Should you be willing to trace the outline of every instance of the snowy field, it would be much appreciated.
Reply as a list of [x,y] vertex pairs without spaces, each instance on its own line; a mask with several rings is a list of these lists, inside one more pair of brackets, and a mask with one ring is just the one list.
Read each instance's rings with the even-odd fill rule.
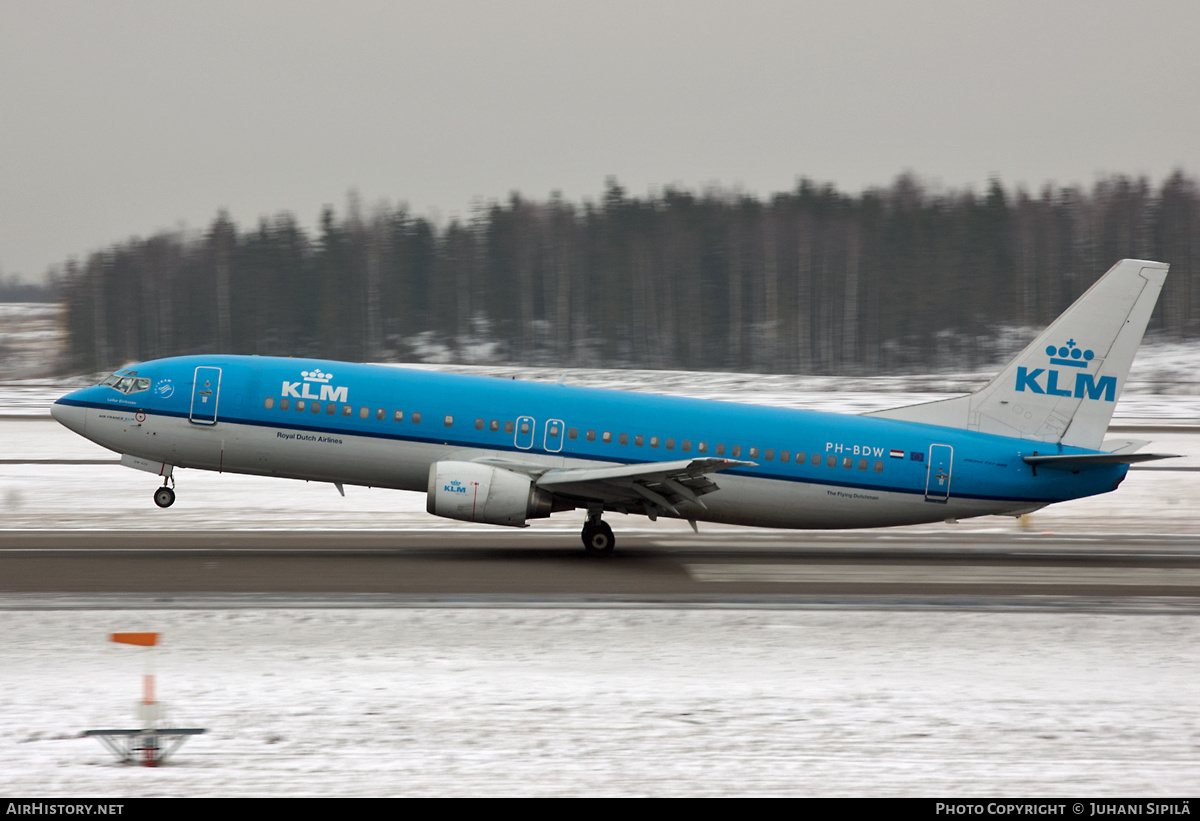
[[[1196,616],[1172,614],[1169,601],[1142,603],[1154,613],[873,610],[622,606],[377,607],[342,598],[280,607],[236,599],[182,601],[170,610],[138,598],[0,596],[0,784],[10,796],[708,795],[1179,796],[1200,789],[1200,655]],[[328,485],[180,470],[178,503],[164,512],[151,504],[156,478],[112,464],[77,464],[116,457],[57,426],[47,415],[53,398],[95,377],[7,380],[0,392],[0,529],[270,530],[279,529],[469,529],[425,514],[422,495],[347,487],[344,500]],[[906,404],[970,390],[986,381],[984,373],[879,379],[567,370],[566,382],[844,412]],[[1194,534],[1199,472],[1134,471],[1117,493],[1048,508],[1020,522],[1000,517],[927,527],[939,531]],[[1169,465],[1200,468],[1197,436],[1186,429],[1200,422],[1200,365],[1193,349],[1156,346],[1142,353],[1114,422],[1160,428],[1113,437],[1153,439],[1149,451],[1187,454]],[[157,660],[160,696],[172,707],[172,724],[209,728],[159,770],[122,766],[82,730],[131,726],[141,670],[140,651],[104,641],[108,632],[162,631]],[[613,529],[687,539],[687,524],[616,516]],[[558,381],[562,370],[487,368],[473,371]],[[577,532],[580,519],[569,514],[535,522],[534,528]],[[735,530],[701,524],[702,533]]]
[[[9,796],[854,795],[961,797],[1040,796],[1188,796],[1200,790],[1200,669],[1195,616],[957,612],[591,608],[295,609],[0,611],[6,628],[0,632],[0,782]],[[140,688],[141,650],[104,642],[113,630],[159,630],[165,635],[157,660],[159,691],[176,726],[208,727],[159,770],[117,765],[96,740],[76,737],[84,729],[134,726],[131,708]]]

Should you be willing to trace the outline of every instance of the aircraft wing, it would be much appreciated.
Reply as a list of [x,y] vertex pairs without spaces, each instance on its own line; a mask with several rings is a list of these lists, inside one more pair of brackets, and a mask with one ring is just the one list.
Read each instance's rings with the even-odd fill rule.
[[699,459],[618,465],[608,467],[551,469],[538,477],[535,484],[565,497],[590,502],[602,502],[605,506],[620,509],[627,505],[641,505],[653,519],[660,509],[682,517],[676,506],[685,501],[705,507],[701,497],[720,488],[709,478],[710,474],[729,468],[757,464],[753,462],[720,458]]

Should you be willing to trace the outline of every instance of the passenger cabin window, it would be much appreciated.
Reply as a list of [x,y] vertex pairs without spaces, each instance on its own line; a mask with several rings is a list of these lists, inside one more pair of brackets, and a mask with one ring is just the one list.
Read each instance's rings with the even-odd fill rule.
[[[827,467],[831,468],[836,467],[837,461],[837,457],[833,455],[828,456],[826,461]],[[819,458],[818,456],[814,458]]]
[[296,404],[296,411],[303,411],[305,408],[305,404],[306,404],[304,400],[298,400]]
[[514,422],[512,421],[506,421],[504,428],[505,433],[510,434],[514,433],[515,429]]
[[264,405],[266,409],[272,409],[274,406],[274,397],[267,397],[265,401],[265,405]]
[[359,414],[360,418],[364,419],[368,418],[369,412],[369,408],[365,407],[361,407]]
[[[814,453],[812,456],[812,465],[816,466],[820,466],[822,460],[820,454]],[[834,457],[830,457],[830,459],[834,459]]]
[[352,412],[352,407],[348,405],[342,405],[342,414],[345,418],[351,416]]
[[725,455],[725,445],[722,443],[717,443],[715,450],[716,455],[721,456]]
[[574,428],[570,428],[567,433],[568,439],[573,441],[578,438],[578,429]]
[[404,415],[402,410],[396,410],[393,415],[393,419],[395,422],[399,422],[403,421]]
[[690,440],[683,440],[681,444],[681,450],[684,452],[690,452],[691,448],[691,444]]
[[[783,463],[788,463],[790,460],[790,452],[785,450],[780,452],[780,461]],[[797,463],[802,463],[804,460],[804,454],[797,454]]]
[[481,418],[477,418],[475,422],[475,428],[478,430],[483,430],[485,427],[485,420]]
[[864,459],[860,459],[858,465],[858,469],[862,471],[866,471],[868,467],[868,460]]
[[622,432],[619,436],[619,445],[627,445],[629,440],[628,434]]
[[376,410],[376,419],[381,420],[385,419],[386,413],[384,409],[381,408]]
[[415,412],[411,414],[411,420],[413,424],[419,424],[421,421],[421,412]]
[[602,441],[605,443],[611,443],[612,439],[612,435],[611,432],[605,431],[602,435]]
[[280,406],[281,410],[289,410],[289,398],[282,398],[280,401]]
[[489,430],[493,432],[499,431],[499,420],[491,420],[489,424]]
[[[773,461],[774,457],[774,453],[773,449],[766,449],[765,454],[765,459],[768,461]],[[753,448],[751,454],[752,458],[755,454]]]
[[702,441],[697,444],[697,451],[700,453],[707,453],[707,443]]
[[453,415],[446,415],[444,418],[444,426],[448,427],[452,427],[453,423]]
[[650,444],[651,448],[659,448],[659,437],[650,437]]
[[595,441],[596,435],[595,430],[588,430],[586,433],[586,440],[590,442]]
[[644,442],[644,435],[635,435],[635,445],[639,447],[643,446]]
[[336,411],[336,404],[332,402],[326,404],[326,409],[327,415],[335,415]]
[[675,446],[675,440],[671,438],[667,438],[665,442],[665,448],[668,450],[674,450]]
[[876,461],[874,465],[874,471],[878,473],[882,472],[884,468],[884,464],[883,461]]
[[320,402],[313,401],[311,405],[311,411],[315,414],[319,414],[321,410]]

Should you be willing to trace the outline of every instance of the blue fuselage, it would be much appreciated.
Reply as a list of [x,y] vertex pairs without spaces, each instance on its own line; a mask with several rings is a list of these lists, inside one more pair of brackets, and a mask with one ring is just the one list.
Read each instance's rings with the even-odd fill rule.
[[721,488],[684,513],[687,518],[774,527],[841,528],[897,525],[1019,511],[1114,490],[1126,474],[1127,465],[1101,465],[1079,472],[1030,468],[1021,457],[1035,454],[1094,452],[913,422],[449,374],[393,367],[317,360],[230,356],[194,356],[151,361],[120,370],[114,383],[79,390],[57,401],[53,415],[70,428],[121,454],[175,466],[425,491],[431,464],[443,460],[489,459],[552,467],[630,465],[716,456],[753,463],[725,470],[715,478]]

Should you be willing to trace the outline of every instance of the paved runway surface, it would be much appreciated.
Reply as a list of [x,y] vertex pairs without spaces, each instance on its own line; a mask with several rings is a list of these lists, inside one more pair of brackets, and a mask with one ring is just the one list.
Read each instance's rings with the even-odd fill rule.
[[1200,608],[1200,538],[1145,535],[1074,536],[969,533],[948,535],[750,533],[665,538],[627,535],[608,559],[587,557],[575,536],[558,533],[408,533],[200,532],[195,534],[54,532],[0,532],[0,593],[265,594],[329,595],[368,594],[402,597],[557,600],[600,598],[628,601],[807,601],[845,597],[910,597],[910,601],[945,601],[964,596],[1003,600],[1027,597],[1100,597],[1112,601],[1167,596],[1183,609]]

